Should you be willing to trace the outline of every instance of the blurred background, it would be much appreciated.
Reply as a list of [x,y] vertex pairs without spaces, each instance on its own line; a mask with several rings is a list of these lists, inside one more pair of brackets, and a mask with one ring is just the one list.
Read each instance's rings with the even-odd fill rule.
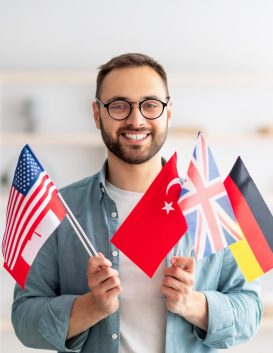
[[[21,148],[27,143],[31,145],[58,188],[91,174],[99,169],[105,157],[105,151],[94,125],[91,112],[91,103],[94,97],[97,68],[114,56],[127,52],[141,52],[152,56],[164,66],[169,76],[169,86],[174,108],[174,118],[168,142],[164,148],[164,155],[167,159],[174,151],[178,152],[180,175],[185,174],[199,130],[204,132],[215,155],[221,174],[225,177],[229,172],[237,156],[241,156],[269,207],[273,211],[273,68],[273,0],[169,0],[118,0],[114,1],[100,0],[23,0],[0,0],[0,234],[0,241],[5,228],[5,209],[15,167]],[[14,282],[4,270],[0,268],[0,352],[11,353],[32,352],[31,348],[24,348],[14,335],[10,321],[10,311]],[[262,292],[265,312],[260,332],[248,343],[229,349],[233,352],[247,352],[268,351],[273,342],[273,270],[262,277]]]

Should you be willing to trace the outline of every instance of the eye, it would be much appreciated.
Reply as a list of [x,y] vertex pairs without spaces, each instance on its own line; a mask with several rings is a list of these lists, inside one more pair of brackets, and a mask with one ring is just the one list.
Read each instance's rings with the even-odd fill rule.
[[115,111],[119,111],[126,110],[130,107],[128,103],[124,101],[114,101],[116,102],[112,102],[109,106],[110,109]]
[[148,101],[144,101],[142,105],[143,109],[148,109],[150,110],[155,109],[161,107],[161,103],[159,101],[155,100],[146,100]]

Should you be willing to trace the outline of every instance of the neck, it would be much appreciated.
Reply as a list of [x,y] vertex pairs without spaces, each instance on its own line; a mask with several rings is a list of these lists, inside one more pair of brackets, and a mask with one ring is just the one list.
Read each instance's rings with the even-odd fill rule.
[[108,164],[107,179],[110,183],[119,188],[125,190],[135,192],[140,192],[142,193],[146,191],[160,171],[162,167],[161,158],[159,154],[155,155],[152,159],[144,163],[140,164],[130,164],[123,161],[118,158],[110,152],[108,152]]

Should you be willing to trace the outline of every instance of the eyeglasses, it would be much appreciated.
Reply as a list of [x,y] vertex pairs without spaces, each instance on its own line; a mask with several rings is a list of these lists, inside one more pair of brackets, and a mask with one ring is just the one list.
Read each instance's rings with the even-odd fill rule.
[[138,107],[143,117],[147,119],[152,120],[159,118],[162,114],[169,101],[170,97],[166,97],[168,102],[163,102],[157,99],[146,99],[142,101],[134,102],[130,102],[126,100],[122,99],[115,100],[108,103],[104,103],[98,98],[95,100],[106,108],[110,117],[116,120],[124,120],[129,117],[131,113],[133,108],[133,104],[138,104]]

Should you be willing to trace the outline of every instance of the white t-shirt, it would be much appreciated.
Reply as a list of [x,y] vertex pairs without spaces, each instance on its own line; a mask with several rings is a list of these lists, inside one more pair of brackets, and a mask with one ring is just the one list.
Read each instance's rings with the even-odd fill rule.
[[[120,296],[120,353],[163,353],[165,346],[165,338],[166,312],[165,298],[160,290],[161,283],[165,266],[165,260],[159,267],[152,279],[150,278],[141,270],[128,258],[121,252],[119,253],[120,265],[119,275],[123,292]],[[119,218],[120,225],[129,214],[143,195],[142,193],[131,192],[117,188],[108,182],[106,182],[106,187],[110,196],[115,202],[117,207]]]

